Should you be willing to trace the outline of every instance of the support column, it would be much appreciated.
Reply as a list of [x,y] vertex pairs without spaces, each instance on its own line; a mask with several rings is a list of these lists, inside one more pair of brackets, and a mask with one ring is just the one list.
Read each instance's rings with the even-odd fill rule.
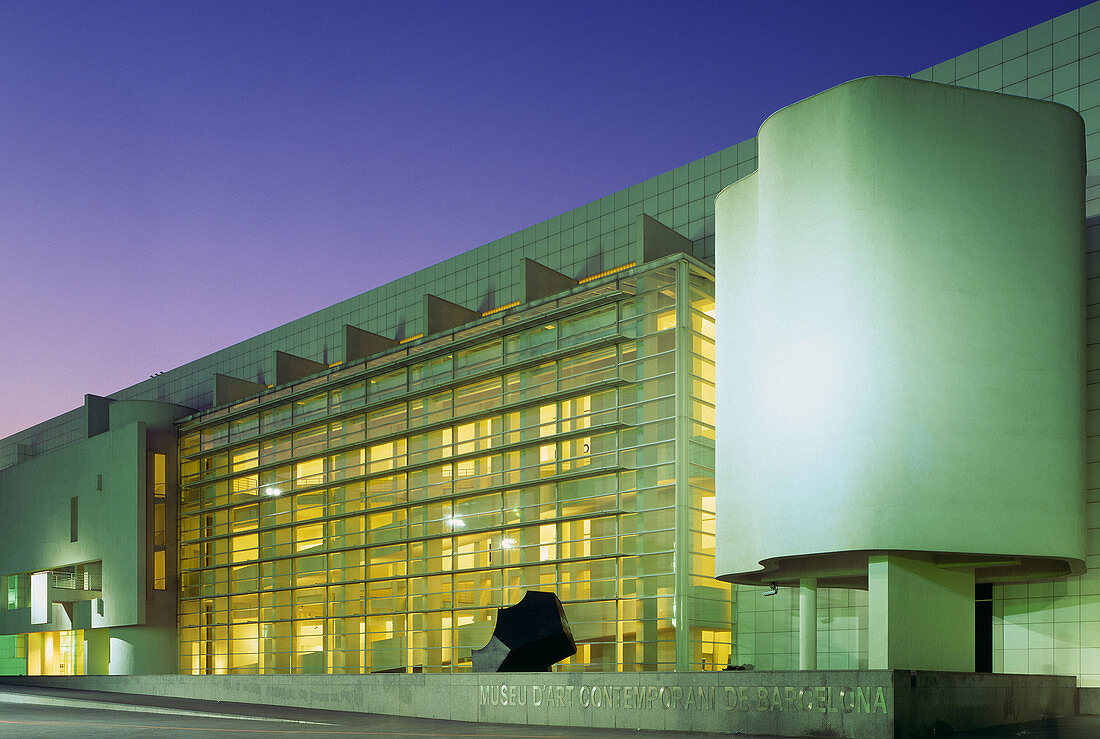
[[817,670],[817,582],[816,578],[802,578],[799,582],[799,670]]
[[882,554],[869,556],[868,565],[868,608],[869,669],[935,670],[973,672],[975,668],[975,627],[974,574],[972,569],[940,567],[930,558],[922,558],[911,555]]
[[695,624],[694,605],[695,601],[692,597],[690,511],[691,493],[689,463],[690,454],[689,441],[691,430],[690,367],[691,323],[689,275],[686,262],[678,261],[676,269],[676,370],[675,513],[676,551],[674,559],[675,579],[674,607],[676,671],[692,670],[692,628]]
[[85,675],[109,675],[110,650],[109,637],[109,629],[105,628],[83,629],[85,660]]

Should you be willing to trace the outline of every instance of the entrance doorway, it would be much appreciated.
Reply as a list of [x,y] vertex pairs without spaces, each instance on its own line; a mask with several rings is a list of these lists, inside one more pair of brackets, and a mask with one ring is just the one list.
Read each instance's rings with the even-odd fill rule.
[[979,673],[993,673],[993,585],[989,583],[977,583],[975,589],[975,671]]

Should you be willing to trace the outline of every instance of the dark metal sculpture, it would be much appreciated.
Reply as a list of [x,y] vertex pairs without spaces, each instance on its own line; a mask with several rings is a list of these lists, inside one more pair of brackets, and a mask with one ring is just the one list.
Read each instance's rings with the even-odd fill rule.
[[518,604],[498,610],[497,624],[487,646],[472,652],[473,672],[546,672],[555,663],[576,654],[576,646],[560,600],[554,593],[528,590]]

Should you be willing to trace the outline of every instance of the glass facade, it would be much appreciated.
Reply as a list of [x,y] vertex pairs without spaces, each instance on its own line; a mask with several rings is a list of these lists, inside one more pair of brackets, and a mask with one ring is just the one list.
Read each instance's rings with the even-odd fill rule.
[[68,676],[86,674],[85,665],[83,630],[64,630],[58,631],[39,632],[22,635],[22,648],[27,661],[27,675],[63,675]]
[[714,283],[711,269],[679,255],[595,279],[558,296],[497,312],[447,333],[430,335],[387,352],[183,421],[180,431],[180,671],[186,674],[428,672],[469,671],[472,651],[489,642],[497,607],[515,604],[529,588],[555,592],[564,603],[579,653],[558,667],[565,670],[671,670],[725,665],[731,654],[734,612],[731,587],[714,579]]

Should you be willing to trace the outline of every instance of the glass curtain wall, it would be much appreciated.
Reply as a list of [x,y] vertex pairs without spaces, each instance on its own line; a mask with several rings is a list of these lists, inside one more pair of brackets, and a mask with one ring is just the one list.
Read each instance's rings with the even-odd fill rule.
[[731,650],[731,589],[714,579],[714,292],[711,272],[682,257],[591,283],[564,297],[510,310],[443,336],[431,336],[371,359],[188,420],[181,428],[180,582],[180,669],[184,674],[426,672],[469,671],[472,652],[489,641],[497,608],[516,603],[527,589],[553,591],[562,599],[579,651],[561,670],[666,670],[724,666]]

